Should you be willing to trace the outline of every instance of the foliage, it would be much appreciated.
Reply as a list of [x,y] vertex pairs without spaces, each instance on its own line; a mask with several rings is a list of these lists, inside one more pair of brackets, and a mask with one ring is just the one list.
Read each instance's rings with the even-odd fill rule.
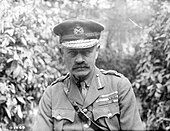
[[134,59],[136,59],[134,55],[123,53],[125,52],[120,51],[118,52],[111,48],[104,48],[106,49],[101,49],[101,52],[100,50],[99,56],[96,62],[97,66],[100,68],[108,70],[115,70],[121,73],[127,77],[128,77],[131,82],[135,79],[136,73],[134,69],[137,63],[137,60]]
[[55,79],[60,75],[64,68],[60,62],[60,56],[56,45],[58,44],[53,41],[56,41],[52,33],[52,27],[57,23],[59,19],[52,17],[53,15],[57,16],[56,9],[44,12],[43,9],[48,9],[48,6],[41,3],[32,2],[30,1],[26,3],[20,2],[15,2],[3,0],[0,3],[0,16],[1,20],[0,27],[0,127],[5,130],[7,128],[15,128],[20,124],[31,123],[29,117],[34,115],[34,108],[37,104],[45,88]]
[[138,56],[139,62],[137,66],[138,75],[134,83],[133,84],[136,88],[137,89],[137,93],[140,97],[142,101],[142,106],[143,110],[142,115],[142,119],[146,122],[146,126],[148,130],[170,130],[170,75],[170,34],[169,36],[170,28],[170,12],[164,9],[163,8],[158,14],[156,14],[151,24],[150,24],[148,30],[147,28],[148,35],[144,41],[141,41],[141,47],[139,51],[138,52]]

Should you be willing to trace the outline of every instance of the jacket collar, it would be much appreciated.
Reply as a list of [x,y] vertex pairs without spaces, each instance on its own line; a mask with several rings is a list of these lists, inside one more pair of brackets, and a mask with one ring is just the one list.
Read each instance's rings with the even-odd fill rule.
[[[69,99],[76,102],[85,108],[86,107],[93,103],[99,96],[100,94],[99,95],[99,90],[103,89],[104,87],[104,82],[102,78],[102,75],[100,71],[96,66],[95,69],[95,70],[91,77],[86,81],[89,83],[89,87],[87,95],[85,101],[83,98],[76,84],[75,85],[75,81],[72,80],[71,77],[68,79],[67,86],[69,89],[68,94],[67,94]],[[90,81],[91,78],[91,83]]]

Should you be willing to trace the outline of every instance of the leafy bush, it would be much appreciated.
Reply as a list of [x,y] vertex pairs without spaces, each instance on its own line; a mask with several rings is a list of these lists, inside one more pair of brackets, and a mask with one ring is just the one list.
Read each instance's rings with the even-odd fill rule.
[[129,54],[131,53],[127,54],[124,52],[123,51],[119,52],[114,51],[114,49],[110,48],[104,48],[106,49],[101,49],[100,53],[99,51],[99,56],[96,62],[97,66],[100,68],[108,70],[115,70],[121,73],[127,77],[128,77],[128,79],[132,82],[135,78],[136,74],[135,70],[134,70],[137,63],[137,61],[135,55]]
[[140,97],[142,101],[142,109],[143,107],[142,115],[142,119],[146,122],[146,126],[148,130],[159,130],[157,129],[166,130],[170,130],[170,75],[170,34],[169,36],[170,28],[170,14],[167,10],[163,10],[155,16],[147,31],[148,31],[148,35],[145,40],[141,42],[141,47],[139,51],[137,56],[139,60],[137,67],[138,74],[136,79],[134,83],[133,84],[137,89],[137,93]]
[[50,12],[46,3],[34,2],[25,1],[25,3],[21,2],[15,2],[11,1],[1,0],[0,3],[0,16],[1,20],[0,27],[0,130],[8,128],[11,129],[18,128],[18,125],[23,124],[29,127],[31,126],[27,125],[32,123],[32,118],[36,110],[34,109],[36,106],[45,88],[64,71],[64,67],[62,66],[58,49],[55,42],[56,40],[52,33],[52,27],[60,20],[55,17],[50,17],[54,15],[57,16],[58,14],[56,9],[51,8]]

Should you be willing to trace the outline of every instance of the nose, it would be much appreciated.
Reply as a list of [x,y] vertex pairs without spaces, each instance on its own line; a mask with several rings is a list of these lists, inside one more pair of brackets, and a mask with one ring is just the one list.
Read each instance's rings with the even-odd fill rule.
[[75,62],[79,64],[80,63],[84,62],[84,60],[82,54],[78,53],[75,59]]

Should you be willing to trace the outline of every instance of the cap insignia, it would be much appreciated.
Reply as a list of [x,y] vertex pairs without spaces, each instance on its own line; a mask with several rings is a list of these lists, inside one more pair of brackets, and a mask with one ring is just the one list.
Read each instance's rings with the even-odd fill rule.
[[74,35],[75,35],[79,36],[84,34],[84,30],[81,26],[77,25],[74,29]]

